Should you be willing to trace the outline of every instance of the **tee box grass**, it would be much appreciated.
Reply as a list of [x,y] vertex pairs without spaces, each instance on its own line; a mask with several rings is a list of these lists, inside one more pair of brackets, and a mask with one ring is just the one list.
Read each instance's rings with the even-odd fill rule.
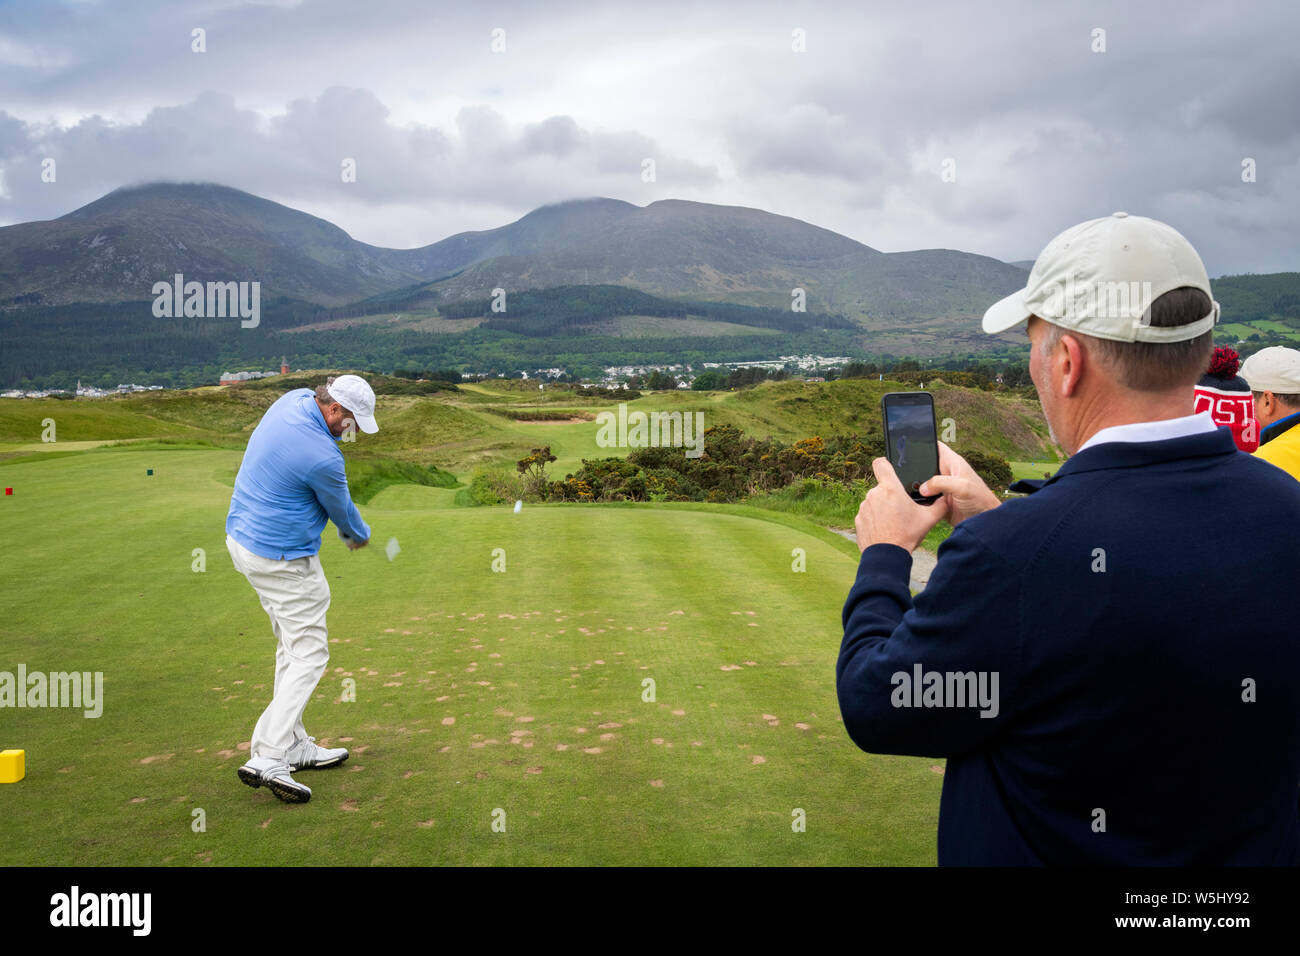
[[314,790],[310,804],[287,805],[236,780],[254,723],[271,696],[275,640],[254,592],[229,563],[223,527],[239,450],[143,444],[0,460],[0,482],[23,490],[0,511],[0,533],[8,544],[1,670],[103,672],[103,716],[91,719],[74,709],[6,709],[3,744],[27,750],[27,778],[0,790],[0,865],[475,864],[933,864],[942,761],[861,754],[847,737],[838,714],[834,670],[841,634],[839,613],[856,569],[856,548],[802,520],[746,508],[568,505],[454,509],[450,490],[394,484],[361,509],[379,542],[396,536],[402,551],[390,562],[379,546],[348,553],[329,527],[321,556],[334,599],[328,616],[331,660],[304,719],[322,745],[350,747],[352,757],[340,768],[298,775]]

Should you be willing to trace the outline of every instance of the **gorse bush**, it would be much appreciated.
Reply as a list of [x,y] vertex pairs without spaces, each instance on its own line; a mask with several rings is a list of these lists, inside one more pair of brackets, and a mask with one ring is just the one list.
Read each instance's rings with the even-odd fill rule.
[[[635,448],[624,458],[584,460],[577,472],[546,485],[545,497],[552,500],[575,501],[635,500],[732,502],[784,489],[804,489],[803,494],[828,495],[833,489],[835,500],[826,506],[838,511],[852,495],[860,498],[875,482],[871,461],[886,454],[881,434],[814,436],[788,444],[772,438],[753,439],[731,424],[705,430],[702,456],[690,459],[680,447]],[[966,458],[991,488],[1002,490],[1011,480],[1010,465],[1004,460],[972,451]]]

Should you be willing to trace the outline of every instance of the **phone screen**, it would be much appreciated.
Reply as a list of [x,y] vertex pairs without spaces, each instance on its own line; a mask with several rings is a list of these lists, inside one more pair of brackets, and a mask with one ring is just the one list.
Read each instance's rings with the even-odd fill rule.
[[888,458],[905,489],[918,501],[934,501],[936,496],[926,498],[918,492],[921,484],[938,473],[938,448],[932,397],[926,392],[887,393],[883,399],[884,424]]

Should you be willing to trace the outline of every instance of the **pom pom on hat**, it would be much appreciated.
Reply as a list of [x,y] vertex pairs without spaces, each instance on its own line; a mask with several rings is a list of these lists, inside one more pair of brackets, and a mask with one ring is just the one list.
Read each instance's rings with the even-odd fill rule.
[[1207,374],[1216,378],[1227,380],[1232,379],[1237,373],[1240,366],[1240,358],[1236,350],[1229,347],[1216,347],[1213,352]]

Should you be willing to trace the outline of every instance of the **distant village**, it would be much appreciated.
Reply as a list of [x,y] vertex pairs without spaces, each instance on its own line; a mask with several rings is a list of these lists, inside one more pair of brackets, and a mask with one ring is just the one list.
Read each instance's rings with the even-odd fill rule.
[[[719,363],[711,362],[700,363],[699,371],[759,368],[769,371],[788,370],[807,382],[825,381],[824,376],[816,373],[839,368],[851,360],[847,356],[832,357],[804,355],[752,361]],[[689,389],[698,372],[692,364],[651,365],[606,366],[600,380],[576,382],[582,387],[597,387],[626,390],[630,379],[638,379],[657,372],[677,379],[677,389]],[[78,381],[75,390],[57,388],[34,390],[11,389],[0,393],[0,398],[39,398],[65,396],[80,398],[96,398],[166,389],[161,385],[120,384],[112,388],[87,386]],[[218,385],[225,386],[251,380],[291,374],[287,357],[282,359],[279,371],[228,371],[221,374]],[[549,382],[574,380],[563,366],[515,371],[512,377],[537,381],[540,387]],[[468,372],[462,378],[468,381],[507,377],[504,373]]]

